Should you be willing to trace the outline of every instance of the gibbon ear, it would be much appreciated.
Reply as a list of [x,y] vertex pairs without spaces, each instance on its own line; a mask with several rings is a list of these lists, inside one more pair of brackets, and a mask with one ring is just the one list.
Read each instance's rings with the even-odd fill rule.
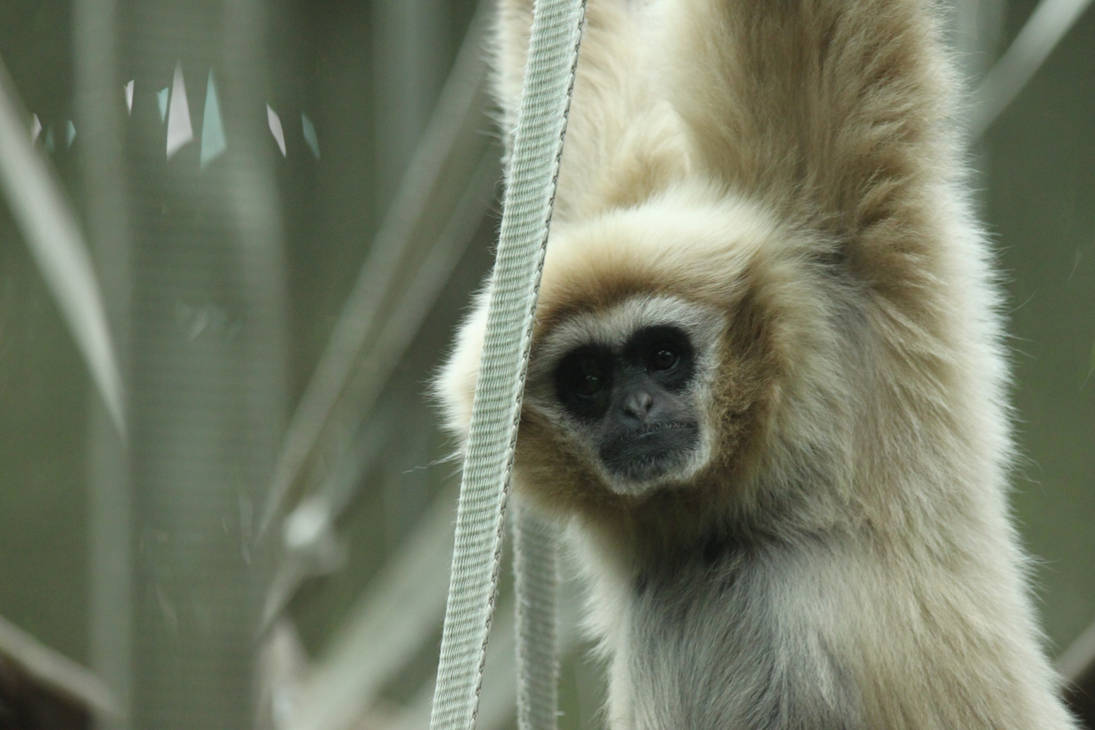
[[476,296],[472,306],[461,325],[452,350],[444,364],[436,374],[433,383],[433,395],[443,411],[445,429],[457,440],[462,450],[467,436],[486,328],[488,289],[484,288]]

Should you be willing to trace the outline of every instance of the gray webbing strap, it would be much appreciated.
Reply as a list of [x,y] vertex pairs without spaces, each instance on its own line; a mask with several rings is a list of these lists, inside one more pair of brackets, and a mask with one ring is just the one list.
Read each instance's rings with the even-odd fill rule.
[[516,639],[518,674],[518,689],[517,706],[519,730],[556,730],[558,659],[556,620],[556,584],[557,580],[556,527],[546,523],[518,503],[513,511],[516,608]]
[[473,729],[499,569],[504,508],[516,437],[537,292],[544,253],[585,5],[584,0],[536,0],[527,65],[504,201],[499,243],[491,284],[487,327],[469,432],[457,518],[451,577],[430,726],[431,730]]

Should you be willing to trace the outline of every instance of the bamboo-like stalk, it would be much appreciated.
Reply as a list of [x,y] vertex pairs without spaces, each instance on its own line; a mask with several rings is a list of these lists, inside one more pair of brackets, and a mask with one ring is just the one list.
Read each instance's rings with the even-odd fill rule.
[[119,433],[125,434],[121,384],[113,341],[107,322],[100,286],[92,266],[83,234],[59,184],[45,162],[34,150],[26,121],[30,118],[22,109],[17,92],[5,66],[0,62],[0,158],[0,187],[11,208],[33,256],[46,281],[83,356],[101,397]]
[[485,102],[486,70],[481,57],[481,22],[474,19],[430,122],[367,255],[323,353],[289,423],[260,522],[260,534],[265,534],[299,492],[310,467],[359,422],[375,392],[364,365],[373,366],[373,350],[383,328],[412,332],[414,323],[405,323],[404,303],[405,287],[431,254],[455,206],[469,193],[463,185],[474,171],[489,141],[482,133]]
[[12,662],[24,674],[69,700],[101,716],[117,716],[120,711],[118,703],[110,689],[94,673],[44,644],[0,616],[0,659]]
[[[102,5],[88,0],[77,15],[79,54],[98,54],[83,78],[83,109],[100,127],[94,136],[82,130],[84,145],[103,145],[88,154],[89,185],[89,214],[102,262],[123,259],[122,305],[115,308],[125,344],[131,430],[128,453],[106,449],[92,499],[94,654],[127,705],[127,727],[164,729],[206,727],[253,728],[257,623],[266,584],[266,564],[253,547],[254,511],[270,474],[285,403],[285,338],[282,240],[269,141],[256,121],[265,104],[264,2],[245,0],[189,5],[153,0],[140,4],[138,21],[109,25]],[[150,90],[175,68],[167,135],[175,120],[188,116],[182,101],[196,102],[201,83],[216,77],[227,150],[199,165],[198,141],[174,144],[166,156],[164,131]],[[125,114],[116,68],[135,69],[135,95],[122,149],[119,113]],[[125,215],[120,241],[113,239],[113,215]],[[119,199],[100,192],[107,185],[122,191]],[[107,484],[111,475],[124,477],[121,484]],[[203,126],[185,118],[195,131]]]
[[976,90],[969,125],[970,135],[975,138],[981,135],[1014,99],[1045,61],[1064,36],[1091,4],[1091,0],[1041,0],[1009,48],[989,71]]
[[[123,82],[118,71],[117,6],[116,0],[76,0],[73,6],[73,36],[76,78],[76,107],[86,142],[78,146],[82,159],[82,188],[91,252],[102,278],[106,312],[118,346],[118,364],[123,395],[128,387],[131,261],[132,240],[123,147]],[[96,726],[101,730],[129,730],[132,713],[132,639],[134,563],[131,550],[133,508],[127,448],[108,421],[108,411],[93,399],[88,418],[88,521],[90,662],[115,695],[119,711],[95,715]]]

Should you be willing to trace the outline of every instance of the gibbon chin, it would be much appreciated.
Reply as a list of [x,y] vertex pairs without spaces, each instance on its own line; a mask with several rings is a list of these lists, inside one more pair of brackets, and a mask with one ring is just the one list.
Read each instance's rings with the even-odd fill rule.
[[[514,471],[515,495],[564,523],[589,584],[589,622],[609,660],[608,726],[615,729],[830,728],[1052,729],[1076,727],[1057,697],[1056,679],[1043,653],[1025,581],[1025,560],[1008,519],[1005,495],[1011,453],[998,303],[985,239],[971,216],[957,143],[952,80],[932,4],[926,0],[590,0],[538,307]],[[453,433],[466,434],[484,332],[485,295],[462,327],[437,385]],[[531,19],[531,0],[500,0],[496,38],[496,84],[507,125],[515,119]]]

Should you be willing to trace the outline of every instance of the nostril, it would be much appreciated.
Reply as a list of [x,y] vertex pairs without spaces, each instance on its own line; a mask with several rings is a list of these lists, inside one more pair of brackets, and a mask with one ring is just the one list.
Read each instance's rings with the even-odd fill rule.
[[649,414],[653,407],[653,398],[647,391],[636,391],[629,394],[626,398],[623,405],[625,414],[632,417],[645,420]]

